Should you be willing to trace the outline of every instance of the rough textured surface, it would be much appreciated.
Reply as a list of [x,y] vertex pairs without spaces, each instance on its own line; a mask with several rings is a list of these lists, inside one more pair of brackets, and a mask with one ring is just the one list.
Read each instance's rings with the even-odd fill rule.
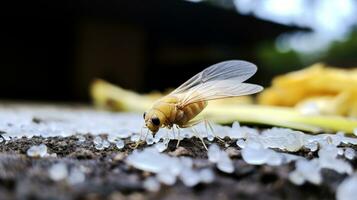
[[[210,184],[200,184],[192,188],[186,187],[180,181],[174,186],[163,186],[159,192],[148,192],[143,189],[143,180],[150,174],[128,167],[122,160],[133,150],[127,147],[121,151],[117,150],[113,144],[107,150],[96,150],[91,139],[92,135],[86,135],[86,142],[79,143],[77,137],[60,138],[56,137],[45,139],[37,137],[30,139],[21,139],[0,145],[0,181],[0,194],[5,199],[115,199],[125,198],[132,199],[216,199],[230,199],[234,198],[245,199],[334,199],[334,192],[339,182],[345,177],[329,170],[324,170],[323,174],[326,179],[321,186],[315,186],[307,183],[302,186],[295,186],[288,181],[288,175],[293,166],[285,165],[276,167],[264,166],[254,166],[246,164],[238,154],[234,160],[235,172],[229,175],[216,171],[216,180]],[[86,181],[72,186],[65,181],[52,181],[49,176],[48,171],[52,164],[62,162],[71,167],[84,167],[86,171]],[[187,140],[181,142],[182,149],[186,149],[184,153],[198,159],[206,158],[206,151],[201,148],[200,141],[192,138],[193,141]],[[56,153],[58,157],[32,158],[25,155],[29,146],[41,144],[46,144],[50,153]],[[169,153],[175,153],[175,141],[169,143]]]
[[[200,139],[193,137],[182,140],[179,148],[176,148],[177,140],[168,140],[166,131],[159,132],[160,137],[152,138],[154,144],[152,150],[158,144],[166,157],[171,156],[168,162],[179,160],[185,171],[175,175],[147,170],[140,170],[128,164],[129,156],[145,152],[149,147],[144,143],[135,148],[142,119],[135,114],[117,114],[77,109],[49,107],[45,108],[21,106],[0,107],[0,199],[59,199],[63,200],[88,199],[131,199],[135,200],[146,199],[296,199],[336,199],[344,200],[352,197],[357,185],[351,169],[357,169],[357,164],[354,154],[357,138],[346,137],[341,133],[335,135],[327,134],[313,136],[288,129],[255,129],[241,126],[234,122],[233,127],[215,125],[215,130],[223,139],[208,140],[204,139],[209,151],[204,148]],[[192,183],[183,181],[183,177],[197,176],[197,172],[205,173],[208,177],[193,187],[188,187]],[[144,163],[152,165],[147,169],[153,169],[152,162],[144,156],[133,161],[140,166]],[[205,129],[198,127],[199,134],[204,134]],[[158,184],[159,180],[171,185]],[[187,134],[188,130],[181,130],[183,134]],[[153,156],[161,157],[160,152]],[[100,134],[105,132],[110,134]]]

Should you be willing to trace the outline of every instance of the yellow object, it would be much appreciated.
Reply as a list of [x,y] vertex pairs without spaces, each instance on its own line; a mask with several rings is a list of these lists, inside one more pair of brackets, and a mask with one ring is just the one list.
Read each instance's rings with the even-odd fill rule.
[[[265,124],[263,125],[279,126],[317,133],[323,131],[343,131],[347,133],[352,133],[357,126],[357,120],[334,115],[306,115],[302,113],[294,108],[288,107],[268,106],[247,104],[250,102],[241,99],[242,103],[233,104],[230,98],[225,104],[223,99],[218,103],[212,103],[210,102],[206,109],[202,112],[201,117],[205,117],[217,123],[231,123],[234,121],[239,121],[244,123]],[[99,107],[119,111],[125,111],[138,112],[142,113],[149,108],[160,95],[141,95],[110,84],[102,80],[95,80],[91,87],[91,94],[95,104]]]
[[296,106],[299,110],[303,110],[307,107],[315,107],[316,111],[315,114],[341,115],[344,116],[357,117],[357,69],[346,70],[329,67],[322,64],[316,64],[308,68],[296,72],[292,72],[285,75],[279,76],[273,79],[272,86],[258,95],[258,103],[263,105],[286,106]]

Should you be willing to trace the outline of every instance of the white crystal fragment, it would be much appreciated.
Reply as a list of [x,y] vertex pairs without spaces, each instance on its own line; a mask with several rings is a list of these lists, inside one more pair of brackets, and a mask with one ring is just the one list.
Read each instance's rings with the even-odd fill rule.
[[119,138],[116,142],[116,144],[115,144],[118,149],[123,149],[125,145],[124,141],[120,139]]
[[160,185],[159,181],[156,178],[150,177],[146,179],[143,183],[144,188],[148,191],[152,192],[156,192],[160,190]]
[[146,142],[148,145],[152,145],[154,142],[154,138],[152,134],[148,134],[146,137]]
[[70,170],[70,174],[68,176],[67,180],[69,184],[74,185],[79,184],[85,181],[85,175],[81,170],[77,168],[74,168]]
[[189,168],[184,168],[186,169],[183,169],[180,175],[180,178],[185,185],[189,187],[192,187],[196,185],[200,182],[200,177],[199,173],[198,173],[193,170]]
[[85,136],[79,134],[78,136],[77,134],[77,138],[78,142],[82,143],[86,141],[86,140]]
[[166,185],[174,185],[176,181],[176,175],[172,173],[171,172],[171,171],[167,169],[162,171],[157,174],[157,179],[162,183]]
[[243,149],[244,147],[245,149],[246,143],[244,139],[239,139],[236,141],[236,145],[241,148]]
[[353,175],[345,179],[338,187],[336,191],[336,199],[339,200],[354,200],[356,199],[357,183],[357,175]]
[[286,150],[291,152],[295,152],[299,150],[300,150],[303,145],[303,139],[304,135],[303,133],[298,131],[294,131],[290,129],[280,128],[274,128],[263,131],[261,137],[260,135],[260,140],[265,148],[277,148],[282,150]]
[[208,151],[208,157],[209,161],[210,161],[214,163],[218,162],[220,158],[220,154],[221,152],[218,146],[219,145],[213,144],[209,146]]
[[351,148],[346,148],[344,152],[344,155],[347,159],[352,160],[354,159],[355,155],[355,150]]
[[103,140],[102,144],[103,148],[108,148],[110,145],[109,141],[107,140]]
[[166,150],[167,149],[167,145],[165,143],[161,142],[160,142],[158,143],[157,143],[154,145],[157,150],[157,151],[162,152]]
[[94,145],[101,145],[103,141],[101,137],[100,136],[96,136],[93,140]]
[[48,171],[49,175],[50,178],[55,181],[58,181],[66,179],[68,175],[68,172],[66,164],[62,163],[58,163],[51,166]]
[[313,142],[309,142],[305,144],[304,143],[304,147],[309,149],[310,151],[314,152],[318,150],[318,143],[315,141],[311,141]]
[[27,155],[31,157],[43,157],[48,155],[47,150],[47,146],[45,144],[41,144],[37,146],[36,145],[31,147],[27,150]]
[[206,168],[201,170],[200,169],[199,174],[201,182],[206,183],[212,183],[214,181],[215,177],[214,172],[213,173],[212,169],[208,168]]

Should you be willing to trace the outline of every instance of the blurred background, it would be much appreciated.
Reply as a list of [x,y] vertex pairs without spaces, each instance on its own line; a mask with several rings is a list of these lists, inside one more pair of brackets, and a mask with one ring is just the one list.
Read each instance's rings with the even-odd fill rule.
[[155,90],[163,91],[168,88],[177,86],[209,65],[229,59],[243,59],[257,64],[259,68],[258,74],[250,81],[268,86],[273,76],[294,70],[301,69],[313,63],[322,62],[340,67],[349,68],[357,66],[357,0],[351,0],[152,0],[148,1],[142,0],[35,0],[31,1],[10,1],[1,5],[0,58],[0,100],[25,100],[89,102],[88,88],[91,81],[96,78],[101,78],[128,89],[143,92]]

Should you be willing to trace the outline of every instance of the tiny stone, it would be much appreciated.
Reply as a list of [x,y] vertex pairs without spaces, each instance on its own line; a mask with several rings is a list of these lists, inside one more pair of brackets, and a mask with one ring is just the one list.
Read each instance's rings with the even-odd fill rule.
[[144,188],[148,191],[152,192],[156,192],[160,190],[160,185],[159,181],[156,178],[150,177],[146,179],[143,184]]
[[43,144],[39,144],[41,145],[35,146],[30,147],[27,151],[27,155],[31,157],[43,157],[47,155],[47,146]]
[[85,180],[85,176],[83,172],[77,168],[75,168],[71,170],[67,180],[68,180],[68,182],[72,185],[78,184],[84,182]]
[[167,145],[162,142],[158,142],[160,143],[157,143],[154,145],[156,149],[160,152],[162,152],[166,150],[167,149]]
[[225,159],[220,160],[217,164],[217,168],[221,171],[227,173],[233,173],[234,171],[234,167],[232,162],[231,159],[228,158],[228,155],[227,157],[228,159],[225,158]]
[[208,151],[208,157],[209,161],[210,161],[214,163],[218,162],[220,158],[220,150],[218,146],[219,145],[213,144],[209,146]]
[[353,160],[355,156],[355,150],[351,148],[346,148],[344,154],[345,157],[350,160]]
[[93,142],[96,146],[97,145],[102,143],[102,138],[100,136],[96,136],[93,140]]
[[344,149],[342,148],[338,148],[338,155],[342,156],[343,154],[344,156]]
[[86,138],[82,135],[77,135],[78,142],[82,143],[86,141]]
[[157,178],[158,180],[166,185],[174,185],[176,181],[176,176],[173,174],[169,172],[171,171],[167,170],[163,170],[165,171],[162,171],[157,174]]
[[357,183],[357,175],[353,175],[345,179],[338,187],[336,193],[336,199],[339,200],[354,200],[356,199]]
[[212,183],[214,181],[215,177],[214,172],[211,170],[213,169],[207,168],[200,170],[199,174],[201,181],[201,182],[206,183]]
[[154,142],[154,138],[152,134],[148,134],[146,138],[146,142],[148,145],[152,145]]
[[99,143],[95,145],[95,148],[98,150],[103,150],[104,148],[103,143]]
[[292,183],[296,185],[300,185],[304,184],[305,180],[303,176],[298,172],[296,170],[292,172],[289,175],[289,179]]
[[104,148],[108,148],[110,145],[110,144],[107,140],[103,140],[102,144]]
[[186,186],[191,187],[195,186],[196,185],[200,182],[200,178],[201,178],[198,173],[197,173],[191,169],[190,168],[186,168],[188,169],[185,169],[181,172],[180,177],[182,181]]
[[132,142],[138,142],[140,139],[140,135],[138,134],[133,134],[130,139]]
[[210,133],[207,135],[207,139],[212,142],[214,140],[214,136]]
[[241,139],[239,139],[236,141],[236,145],[241,148],[245,148],[246,144],[245,140]]
[[119,150],[120,149],[124,148],[125,144],[123,140],[119,139],[116,141],[116,146]]
[[57,181],[65,179],[68,175],[68,172],[66,164],[62,163],[58,163],[51,166],[48,172],[49,174],[49,176],[52,180]]
[[315,141],[311,142],[310,142],[304,145],[304,146],[310,150],[310,151],[315,152],[318,148],[318,143]]

